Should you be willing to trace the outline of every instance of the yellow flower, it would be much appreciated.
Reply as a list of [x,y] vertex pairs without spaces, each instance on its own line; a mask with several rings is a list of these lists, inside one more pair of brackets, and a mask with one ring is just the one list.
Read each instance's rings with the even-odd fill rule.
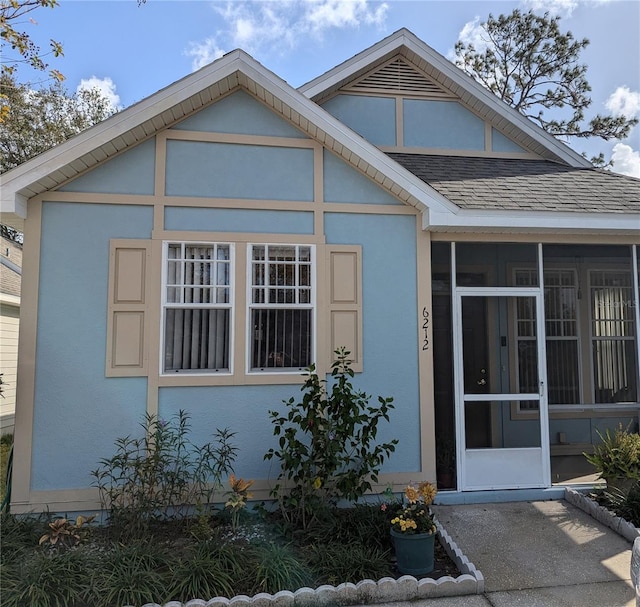
[[231,474],[229,478],[229,483],[231,490],[235,493],[246,495],[246,497],[251,497],[251,495],[245,492],[253,485],[254,481],[245,481],[241,478],[237,479],[234,474]]
[[408,485],[405,490],[405,495],[407,499],[411,504],[415,503],[418,499],[419,498],[419,494],[417,490],[412,485]]
[[315,489],[319,489],[322,485],[322,481],[320,477],[316,477],[313,484]]
[[418,491],[423,500],[427,504],[432,504],[434,500],[437,493],[437,489],[432,483],[426,482],[421,482],[418,488]]

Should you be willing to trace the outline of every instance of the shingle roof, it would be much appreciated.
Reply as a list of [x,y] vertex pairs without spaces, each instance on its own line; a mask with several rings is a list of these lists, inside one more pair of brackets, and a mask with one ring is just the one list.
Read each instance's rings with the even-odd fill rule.
[[640,180],[604,170],[577,168],[543,160],[504,159],[394,153],[388,155],[455,204],[464,209],[485,210],[523,210],[619,213],[640,213]]

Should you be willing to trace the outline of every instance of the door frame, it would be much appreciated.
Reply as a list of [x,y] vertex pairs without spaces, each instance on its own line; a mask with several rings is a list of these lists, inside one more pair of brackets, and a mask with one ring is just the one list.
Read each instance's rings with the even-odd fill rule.
[[[454,387],[458,491],[494,489],[531,488],[545,488],[551,486],[549,423],[545,332],[544,291],[542,260],[542,243],[538,244],[537,250],[538,260],[538,287],[458,287],[456,281],[456,266],[455,243],[452,243],[451,252],[452,318],[453,343]],[[536,304],[536,331],[539,390],[537,394],[496,393],[465,395],[464,388],[464,378],[462,309],[462,300],[465,296],[488,297],[534,297]],[[539,474],[536,481],[523,484],[508,480],[504,482],[474,484],[467,477],[468,467],[464,421],[465,417],[465,401],[515,401],[536,400],[539,404],[540,447],[487,449],[472,449],[481,466],[494,466],[502,471],[504,478],[509,478],[509,474],[503,473],[510,468],[511,475],[517,475],[518,457],[527,466],[537,465]]]

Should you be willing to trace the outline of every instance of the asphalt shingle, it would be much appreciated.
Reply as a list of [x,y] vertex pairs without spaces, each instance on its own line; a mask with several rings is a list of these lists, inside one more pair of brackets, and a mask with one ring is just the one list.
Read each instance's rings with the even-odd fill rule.
[[640,180],[601,169],[577,168],[548,161],[539,160],[461,157],[456,156],[389,153],[390,157],[458,206],[465,209],[502,210],[529,210],[575,212],[640,213]]

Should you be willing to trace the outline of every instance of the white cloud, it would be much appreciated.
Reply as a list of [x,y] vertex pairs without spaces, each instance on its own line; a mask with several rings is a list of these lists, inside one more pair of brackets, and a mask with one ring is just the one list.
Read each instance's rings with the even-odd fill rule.
[[611,159],[613,163],[613,171],[625,175],[640,178],[640,152],[623,143],[617,143],[613,148]]
[[579,4],[579,0],[524,0],[525,10],[532,10],[537,13],[549,12],[551,16],[570,17]]
[[113,111],[120,109],[120,98],[116,91],[116,86],[110,77],[100,78],[93,75],[87,79],[82,79],[77,87],[76,92],[80,92],[82,90],[98,89],[104,98],[105,97],[108,101]]
[[304,42],[311,36],[320,39],[325,31],[332,29],[357,28],[363,26],[380,26],[384,24],[389,4],[383,3],[372,6],[369,0],[280,0],[267,2],[228,1],[224,6],[214,5],[214,9],[222,19],[224,26],[205,42],[193,42],[185,53],[193,58],[192,66],[194,70],[221,56],[223,46],[228,49],[241,48],[254,56],[265,50],[280,52],[292,49]]
[[193,57],[192,62],[192,68],[194,71],[201,68],[222,56],[226,52],[219,48],[215,38],[208,38],[203,41],[198,43],[193,42],[185,52],[187,56]]
[[615,115],[623,115],[629,118],[640,116],[640,92],[631,91],[627,86],[620,86],[613,92],[605,103],[606,108]]

